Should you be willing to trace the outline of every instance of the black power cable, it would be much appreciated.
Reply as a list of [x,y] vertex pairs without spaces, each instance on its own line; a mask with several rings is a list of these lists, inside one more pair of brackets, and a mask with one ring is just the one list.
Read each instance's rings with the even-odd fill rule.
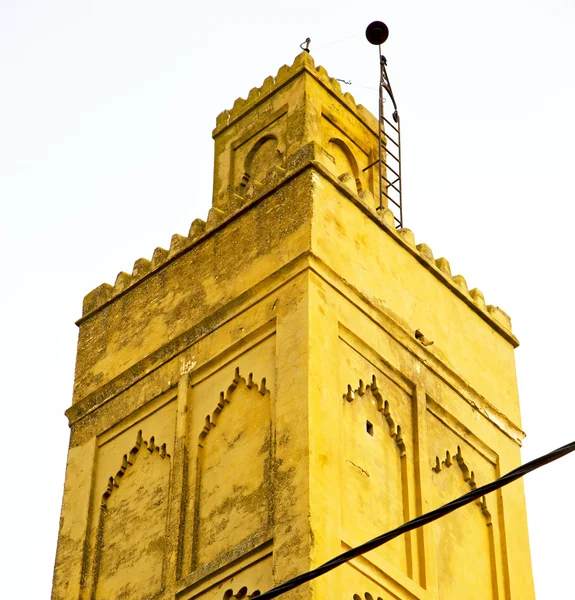
[[270,600],[306,582],[310,581],[350,560],[374,549],[401,535],[438,519],[480,498],[513,482],[527,474],[568,454],[575,451],[575,441],[574,441],[515,469],[496,480],[478,488],[438,508],[412,520],[355,548],[349,550],[337,556],[315,569],[297,576],[258,596],[258,600]]

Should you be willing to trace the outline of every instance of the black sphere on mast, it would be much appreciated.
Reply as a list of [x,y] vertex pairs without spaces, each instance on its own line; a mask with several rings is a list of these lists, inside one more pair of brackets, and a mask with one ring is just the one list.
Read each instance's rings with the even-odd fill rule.
[[375,21],[370,23],[366,29],[366,37],[369,42],[374,45],[380,45],[384,43],[388,38],[389,34],[389,30],[387,26],[383,22],[379,21]]

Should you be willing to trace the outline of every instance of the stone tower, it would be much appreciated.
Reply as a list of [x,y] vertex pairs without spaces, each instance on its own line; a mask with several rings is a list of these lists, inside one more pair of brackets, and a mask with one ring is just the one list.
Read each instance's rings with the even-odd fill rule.
[[[216,118],[213,205],[206,222],[195,220],[187,237],[174,235],[169,250],[157,248],[151,260],[137,259],[132,274],[120,272],[114,286],[104,284],[86,296],[81,316],[73,401],[67,412],[71,434],[52,598],[56,600],[173,599],[217,600],[252,597],[350,548],[499,476],[520,464],[521,429],[514,361],[515,340],[508,316],[456,275],[407,229],[396,230],[391,210],[377,211],[375,169],[366,169],[377,157],[377,121],[304,53]],[[356,600],[528,600],[534,597],[522,483],[518,482],[431,525],[400,538],[285,595],[285,599]]]

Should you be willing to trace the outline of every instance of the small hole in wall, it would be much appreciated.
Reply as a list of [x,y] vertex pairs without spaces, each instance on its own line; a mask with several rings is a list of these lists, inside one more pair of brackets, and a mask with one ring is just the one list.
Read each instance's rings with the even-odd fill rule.
[[372,436],[374,435],[373,425],[368,419],[366,422],[366,430],[368,434]]

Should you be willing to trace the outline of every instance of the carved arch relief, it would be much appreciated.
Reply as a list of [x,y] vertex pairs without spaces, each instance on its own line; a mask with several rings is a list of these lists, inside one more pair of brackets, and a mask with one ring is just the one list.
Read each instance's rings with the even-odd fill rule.
[[361,174],[356,158],[346,142],[339,138],[333,137],[329,140],[328,147],[328,155],[333,161],[336,174],[340,180],[354,191],[358,195],[362,193],[363,189],[361,178]]
[[273,134],[266,134],[257,140],[251,148],[245,158],[243,174],[240,181],[238,189],[238,193],[242,196],[250,197],[261,187],[268,173],[275,167],[281,168],[285,154],[285,149],[281,148],[277,136]]
[[166,451],[166,444],[157,445],[154,436],[145,441],[140,430],[130,451],[123,456],[118,471],[110,477],[102,496],[98,521],[93,565],[94,573],[92,598],[106,600],[113,597],[146,598],[151,598],[163,588],[163,564],[165,555],[170,471],[170,456]]
[[[442,549],[439,553],[438,568],[449,572],[454,561],[463,560],[463,558],[454,554],[450,544],[453,540],[467,542],[469,552],[473,551],[478,558],[463,571],[457,570],[454,578],[462,578],[458,585],[462,586],[477,580],[482,580],[481,587],[473,586],[473,596],[470,591],[469,598],[487,598],[489,593],[494,600],[499,599],[495,535],[491,513],[488,507],[487,500],[484,496],[474,504],[480,509],[477,517],[485,522],[487,537],[487,552],[480,552],[480,539],[463,529],[462,525],[469,527],[474,517],[469,513],[465,514],[465,509],[470,507],[463,507],[454,513],[437,522],[436,529],[439,533]],[[444,458],[435,457],[435,463],[431,469],[437,476],[446,470],[452,473],[457,477],[457,472],[470,491],[477,488],[476,477],[464,455],[459,445],[455,453],[445,452]],[[479,558],[488,560],[488,564],[481,567]],[[452,497],[443,498],[442,503],[456,498],[457,494]],[[486,583],[483,571],[487,571],[490,582]],[[450,533],[451,527],[457,532],[456,536]],[[455,471],[450,467],[458,467]],[[458,551],[467,553],[465,549]],[[445,554],[448,558],[441,557]]]
[[238,592],[234,594],[233,589],[227,589],[223,596],[223,600],[248,600],[252,598],[256,598],[262,594],[259,590],[252,591],[254,592],[248,594],[248,588],[244,586]]
[[[439,473],[445,468],[449,469],[452,465],[456,464],[459,468],[462,477],[465,483],[467,483],[470,489],[473,490],[477,488],[477,484],[475,480],[475,474],[468,466],[462,454],[461,446],[457,446],[457,452],[452,456],[450,452],[446,450],[445,459],[439,460],[441,459],[436,455],[436,463],[432,468],[432,472]],[[486,520],[486,524],[490,527],[492,523],[491,514],[487,507],[487,503],[484,495],[481,499],[476,502]]]
[[402,434],[401,426],[396,424],[391,414],[390,409],[389,401],[383,399],[377,384],[376,375],[372,375],[372,383],[365,386],[360,378],[358,388],[354,390],[348,383],[347,393],[343,396],[346,401],[352,403],[356,397],[363,397],[368,391],[372,396],[377,404],[377,409],[382,415],[389,428],[389,435],[395,442],[402,458],[406,453],[406,448]]
[[225,392],[221,392],[212,412],[206,417],[198,438],[194,508],[194,526],[192,560],[194,569],[223,560],[223,556],[232,555],[239,546],[248,546],[270,536],[272,517],[271,505],[272,485],[271,398],[264,378],[258,386],[251,373],[244,379],[237,367],[232,381]]
[[[385,398],[374,374],[370,384],[366,385],[360,379],[357,388],[347,385],[347,392],[343,394],[343,429],[342,452],[343,456],[342,509],[342,522],[344,534],[357,535],[366,540],[373,530],[386,531],[410,519],[408,466],[407,461],[408,449],[402,428],[398,421],[391,401]],[[397,539],[379,550],[381,556],[412,578],[412,537],[407,535]]]

